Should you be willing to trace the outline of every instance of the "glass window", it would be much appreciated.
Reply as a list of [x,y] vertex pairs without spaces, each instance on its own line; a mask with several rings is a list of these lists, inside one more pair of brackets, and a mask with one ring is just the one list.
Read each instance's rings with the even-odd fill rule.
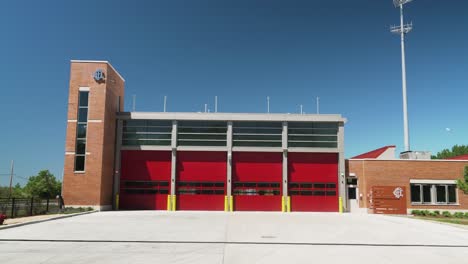
[[79,106],[82,107],[88,107],[88,98],[89,92],[87,91],[80,91],[79,94]]
[[87,126],[87,124],[78,124],[77,129],[77,138],[86,138]]
[[448,185],[448,202],[451,203],[456,203],[456,185]]
[[76,154],[85,154],[86,148],[86,140],[84,140],[78,139],[76,142]]
[[411,187],[411,202],[418,203],[422,202],[421,201],[421,185],[416,185],[412,184]]
[[436,186],[436,191],[437,203],[445,203],[447,202],[446,191],[446,187],[445,185],[441,186],[437,185],[439,186]]
[[83,155],[79,155],[81,156],[76,156],[75,159],[75,171],[84,171],[85,169],[85,156]]
[[431,185],[424,185],[422,186],[423,190],[423,203],[430,203],[432,202],[431,197]]
[[83,122],[83,123],[87,122],[88,116],[88,108],[80,108],[78,114],[78,122]]

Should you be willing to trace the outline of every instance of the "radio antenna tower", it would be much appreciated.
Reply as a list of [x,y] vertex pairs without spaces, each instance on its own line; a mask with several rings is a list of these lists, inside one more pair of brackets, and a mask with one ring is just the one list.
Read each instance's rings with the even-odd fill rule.
[[403,104],[403,108],[404,130],[404,151],[410,151],[409,131],[408,122],[407,104],[406,73],[405,50],[405,35],[411,31],[413,27],[412,23],[404,24],[403,6],[413,0],[392,0],[396,8],[400,8],[400,26],[391,26],[390,29],[391,33],[400,34],[401,38],[401,45],[402,67],[402,82]]

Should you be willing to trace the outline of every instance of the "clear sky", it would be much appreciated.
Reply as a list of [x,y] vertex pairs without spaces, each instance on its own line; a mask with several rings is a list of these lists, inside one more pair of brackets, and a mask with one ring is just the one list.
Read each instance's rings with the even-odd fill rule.
[[[0,10],[0,68],[1,84],[0,107],[0,184],[7,184],[10,160],[15,160],[16,181],[24,183],[26,178],[42,169],[49,169],[60,178],[63,166],[70,59],[107,60],[126,78],[126,110],[130,110],[133,93],[137,96],[136,111],[163,111],[163,96],[168,96],[168,111],[201,111],[207,102],[212,110],[215,96],[219,97],[219,112],[266,112],[266,96],[271,96],[271,112],[297,113],[302,103],[307,114],[315,112],[315,97],[320,96],[320,113],[339,113],[348,119],[345,129],[346,158],[386,145],[397,145],[398,152],[403,149],[400,38],[389,33],[389,26],[399,22],[399,13],[390,0],[334,1],[291,0],[172,1],[26,1],[4,1]],[[412,149],[436,152],[456,144],[468,144],[468,0],[416,0],[405,7],[406,20],[414,22],[414,30],[407,37],[407,62],[410,132]]]

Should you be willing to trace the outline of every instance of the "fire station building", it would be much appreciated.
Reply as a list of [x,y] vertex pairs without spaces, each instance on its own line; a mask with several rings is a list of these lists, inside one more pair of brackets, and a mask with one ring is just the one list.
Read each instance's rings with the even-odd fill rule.
[[413,209],[468,211],[468,195],[457,188],[457,179],[463,179],[464,170],[468,165],[468,157],[461,157],[454,160],[430,160],[430,153],[413,151],[401,154],[399,159],[395,159],[395,146],[387,146],[344,161],[344,125],[347,120],[340,115],[319,114],[201,113],[160,112],[125,112],[123,108],[125,80],[107,61],[71,61],[63,187],[63,195],[66,206],[91,206],[100,210],[171,210],[260,211],[281,211],[336,212],[341,211],[381,213],[404,213]]
[[107,61],[72,61],[71,66],[63,188],[64,201],[67,206],[92,206],[98,209],[149,210],[282,211],[336,212],[347,207],[344,149],[344,125],[347,120],[340,115],[229,113],[128,112],[123,110],[124,90],[124,79]]

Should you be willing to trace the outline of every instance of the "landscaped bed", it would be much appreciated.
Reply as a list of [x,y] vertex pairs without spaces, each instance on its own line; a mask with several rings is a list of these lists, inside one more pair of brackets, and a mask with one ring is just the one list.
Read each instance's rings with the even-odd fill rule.
[[468,212],[464,213],[465,212],[457,212],[453,213],[453,214],[448,211],[444,211],[442,212],[435,210],[437,211],[421,210],[413,210],[412,209],[411,214],[415,216],[415,218],[427,220],[431,220],[436,221],[448,223],[464,225],[468,225]]

